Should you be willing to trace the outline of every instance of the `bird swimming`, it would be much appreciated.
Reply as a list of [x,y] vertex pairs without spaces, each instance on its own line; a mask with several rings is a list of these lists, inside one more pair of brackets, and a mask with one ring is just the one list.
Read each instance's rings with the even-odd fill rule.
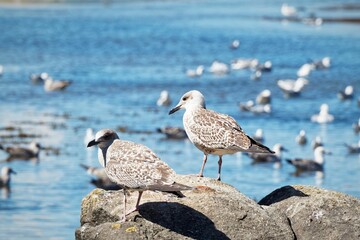
[[235,119],[227,115],[206,109],[205,103],[205,99],[201,92],[193,90],[184,94],[181,98],[179,102],[174,108],[170,110],[169,114],[172,114],[181,109],[185,109],[185,112],[183,116],[183,122],[184,128],[190,140],[197,148],[203,152],[204,156],[200,172],[198,176],[202,177],[208,154],[216,155],[219,156],[218,165],[218,175],[217,179],[221,181],[222,156],[226,154],[233,154],[237,152],[247,152],[270,153],[274,153],[269,148],[257,142],[247,135],[246,134],[235,120]]

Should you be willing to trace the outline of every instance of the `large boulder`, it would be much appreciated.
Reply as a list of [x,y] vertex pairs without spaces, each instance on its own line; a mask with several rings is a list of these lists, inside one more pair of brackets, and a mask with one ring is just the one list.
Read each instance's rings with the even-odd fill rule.
[[298,240],[305,239],[360,239],[360,200],[342,193],[322,189],[308,186],[285,186],[271,193],[260,201],[259,204],[270,206],[267,209],[269,213],[285,215],[295,235]]
[[[230,239],[294,239],[295,237],[286,217],[275,212],[265,210],[257,203],[242,194],[232,186],[209,178],[199,178],[195,176],[177,176],[176,182],[196,187],[196,190],[183,192],[186,197],[178,198],[171,195],[149,191],[144,192],[138,212],[135,212],[128,216],[128,221],[123,223],[118,222],[123,211],[123,191],[107,191],[95,189],[83,199],[81,213],[81,227],[76,230],[76,239],[80,240],[103,239],[109,240],[114,239]],[[137,197],[137,193],[132,193],[128,198],[128,208],[134,207]]]

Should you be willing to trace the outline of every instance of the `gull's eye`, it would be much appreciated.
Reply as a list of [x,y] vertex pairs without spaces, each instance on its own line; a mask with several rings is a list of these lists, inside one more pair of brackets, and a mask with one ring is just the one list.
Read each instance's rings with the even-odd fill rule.
[[185,96],[181,99],[184,101],[185,101],[189,98],[186,96]]

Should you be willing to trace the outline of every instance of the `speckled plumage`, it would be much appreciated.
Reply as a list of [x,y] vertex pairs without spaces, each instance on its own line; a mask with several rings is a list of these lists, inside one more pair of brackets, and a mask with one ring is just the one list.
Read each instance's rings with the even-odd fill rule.
[[204,157],[203,164],[200,171],[199,176],[203,176],[203,170],[207,159],[207,155],[210,154],[219,155],[219,163],[218,180],[220,180],[220,176],[222,161],[222,156],[226,154],[232,154],[238,152],[248,152],[269,153],[273,153],[270,149],[252,139],[246,134],[235,120],[235,119],[225,114],[206,109],[204,96],[198,91],[193,90],[184,94],[181,98],[177,106],[168,113],[171,114],[181,109],[186,109],[183,118],[183,122],[185,130],[191,142],[204,153]]

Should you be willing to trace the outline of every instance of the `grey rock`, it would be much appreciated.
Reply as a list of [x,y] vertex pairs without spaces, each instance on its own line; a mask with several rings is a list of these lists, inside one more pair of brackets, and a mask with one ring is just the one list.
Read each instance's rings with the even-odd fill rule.
[[274,214],[285,215],[295,235],[297,240],[306,239],[360,239],[360,200],[342,193],[331,191],[310,186],[286,186],[278,189],[271,193],[267,196],[260,200],[259,204],[268,206],[266,209]]
[[[241,193],[230,185],[212,179],[177,175],[176,182],[196,187],[196,190],[182,192],[187,196],[183,198],[177,198],[167,194],[148,191],[144,192],[138,211],[128,216],[130,220],[124,223],[119,222],[122,211],[122,191],[107,191],[100,189],[95,189],[83,199],[81,213],[81,227],[76,230],[76,239],[80,240],[103,239],[222,239],[294,239],[295,237],[285,215],[281,216],[274,212],[266,210],[261,206]],[[138,194],[132,193],[128,200],[128,206],[134,206]]]

